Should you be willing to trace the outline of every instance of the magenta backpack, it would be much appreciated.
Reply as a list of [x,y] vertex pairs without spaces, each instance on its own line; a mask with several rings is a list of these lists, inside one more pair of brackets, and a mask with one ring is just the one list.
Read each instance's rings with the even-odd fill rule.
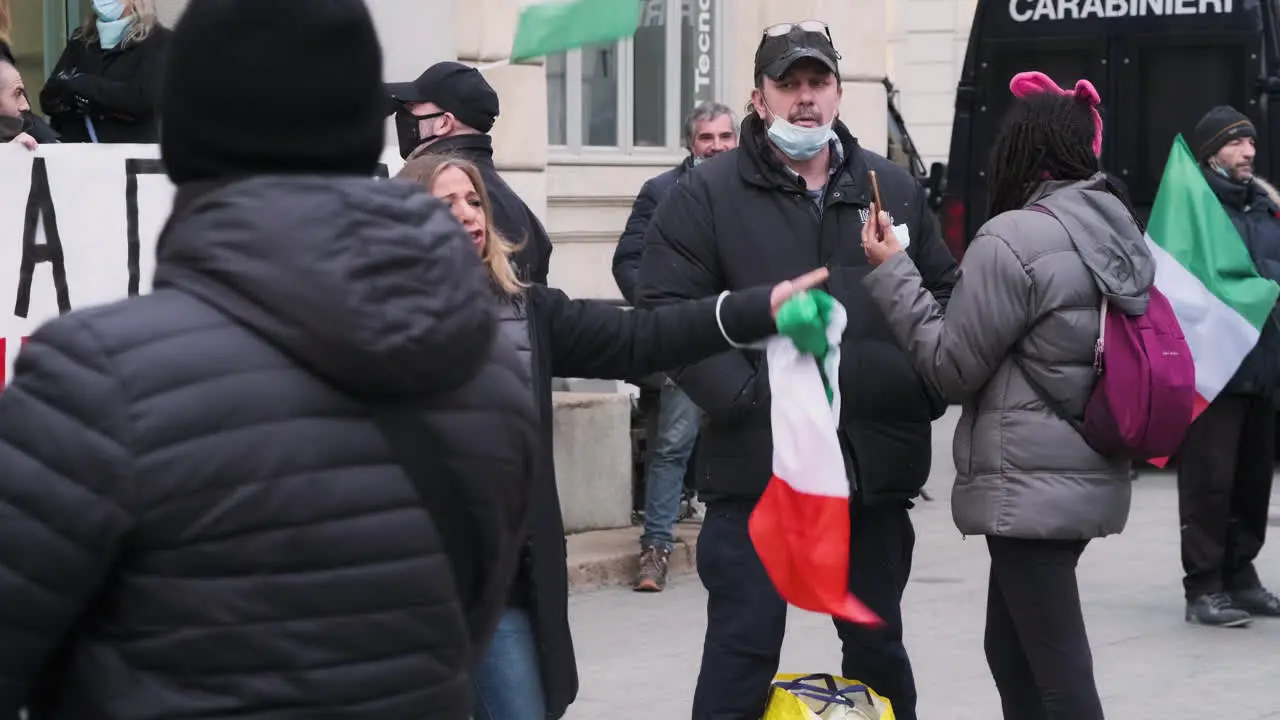
[[[1149,304],[1144,315],[1131,316],[1111,306],[1104,296],[1100,311],[1100,334],[1095,346],[1094,368],[1098,379],[1084,410],[1083,423],[1076,421],[1023,370],[1029,382],[1049,407],[1073,425],[1095,451],[1106,457],[1145,460],[1168,457],[1178,449],[1193,419],[1193,406],[1196,395],[1194,365],[1190,349],[1169,300],[1153,285],[1149,292]],[[1052,215],[1047,209],[1033,205],[1028,208]]]

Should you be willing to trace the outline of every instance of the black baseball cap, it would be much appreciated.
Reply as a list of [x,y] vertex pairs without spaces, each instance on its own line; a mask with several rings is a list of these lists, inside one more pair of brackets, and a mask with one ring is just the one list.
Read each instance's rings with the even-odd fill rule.
[[385,86],[390,101],[387,115],[392,114],[402,106],[411,103],[432,103],[457,117],[459,121],[481,132],[489,132],[499,114],[499,101],[496,92],[477,69],[457,62],[445,61],[431,66],[413,82],[390,83]]
[[838,63],[840,56],[834,47],[825,23],[812,20],[799,23],[786,23],[767,27],[755,55],[755,76],[766,75],[778,81],[797,61],[808,58],[816,60],[825,66],[834,74],[839,76]]

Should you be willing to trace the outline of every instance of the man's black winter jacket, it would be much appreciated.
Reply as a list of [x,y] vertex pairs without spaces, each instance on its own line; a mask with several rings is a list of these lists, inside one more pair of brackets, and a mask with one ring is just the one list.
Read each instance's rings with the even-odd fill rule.
[[[825,188],[821,214],[805,192],[802,181],[785,169],[766,139],[763,123],[753,113],[743,121],[740,148],[714,157],[689,172],[664,200],[651,224],[641,267],[639,305],[659,305],[789,279],[820,265],[832,272],[826,289],[845,306],[849,320],[842,345],[840,376],[842,440],[851,457],[858,487],[866,502],[914,497],[928,477],[931,455],[931,424],[946,408],[917,375],[860,281],[870,270],[860,243],[860,234],[872,197],[867,172],[875,169],[883,201],[896,223],[908,225],[911,241],[907,251],[919,268],[927,286],[944,304],[956,280],[956,264],[942,241],[922,188],[910,175],[881,156],[861,149],[842,122],[835,125],[844,161]],[[771,475],[770,393],[763,351],[735,350],[674,372],[673,378],[710,418],[700,446],[698,485],[703,497],[758,497]]]
[[615,280],[626,301],[634,305],[636,301],[636,290],[639,283],[640,269],[647,231],[657,207],[666,195],[685,175],[693,166],[693,157],[689,156],[679,165],[647,180],[642,186],[636,198],[613,257],[612,269]]
[[[235,718],[263,720],[464,720],[471,716],[471,668],[503,609],[520,542],[540,430],[514,348],[497,342],[487,280],[472,246],[443,205],[408,182],[268,176],[193,194],[180,188],[173,215],[159,242],[154,293],[67,315],[42,327],[22,349],[13,384],[0,393],[0,498],[5,542],[0,543],[0,717],[13,718],[25,704],[32,720]],[[422,407],[424,427],[444,448],[430,482],[449,483],[463,516],[495,519],[469,527],[500,551],[475,557],[474,569],[492,589],[477,608],[456,585],[435,523],[371,417],[380,404],[413,398]]]

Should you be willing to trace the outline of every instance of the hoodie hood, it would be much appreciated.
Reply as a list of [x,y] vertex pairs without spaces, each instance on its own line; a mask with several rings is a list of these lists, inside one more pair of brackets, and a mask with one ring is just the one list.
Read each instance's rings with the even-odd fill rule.
[[212,187],[194,197],[181,197],[159,241],[155,288],[175,288],[201,299],[284,351],[302,365],[344,391],[357,396],[387,396],[437,393],[457,387],[472,377],[486,360],[496,328],[486,274],[470,242],[444,205],[414,185],[400,181],[339,177],[283,177],[265,176]]
[[1051,181],[1043,183],[1027,203],[1038,204],[1051,211],[1066,229],[1072,243],[1086,266],[1091,272],[1100,291],[1110,303],[1128,315],[1140,315],[1146,311],[1150,289],[1155,281],[1156,263],[1146,243],[1144,234],[1126,206],[1108,190],[1105,174],[1099,173],[1084,181]]

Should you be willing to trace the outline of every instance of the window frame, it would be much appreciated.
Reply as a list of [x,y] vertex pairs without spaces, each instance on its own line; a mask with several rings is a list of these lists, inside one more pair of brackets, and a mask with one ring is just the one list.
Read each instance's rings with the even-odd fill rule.
[[[665,147],[636,146],[634,118],[635,87],[634,78],[635,62],[633,38],[626,38],[616,43],[618,71],[617,114],[617,144],[610,146],[584,145],[582,107],[582,50],[576,49],[565,52],[565,134],[565,144],[548,144],[548,160],[553,165],[589,165],[607,162],[614,164],[667,164],[677,161],[686,154],[681,137],[681,127],[686,109],[681,107],[684,73],[695,69],[683,66],[683,11],[687,1],[696,14],[697,0],[665,0]],[[725,4],[724,0],[712,0],[712,30],[714,41],[712,52],[712,68],[713,98],[720,99],[723,86]]]
[[42,12],[44,44],[44,79],[50,75],[65,49],[69,38],[82,24],[81,10],[82,0],[43,0],[42,5]]

